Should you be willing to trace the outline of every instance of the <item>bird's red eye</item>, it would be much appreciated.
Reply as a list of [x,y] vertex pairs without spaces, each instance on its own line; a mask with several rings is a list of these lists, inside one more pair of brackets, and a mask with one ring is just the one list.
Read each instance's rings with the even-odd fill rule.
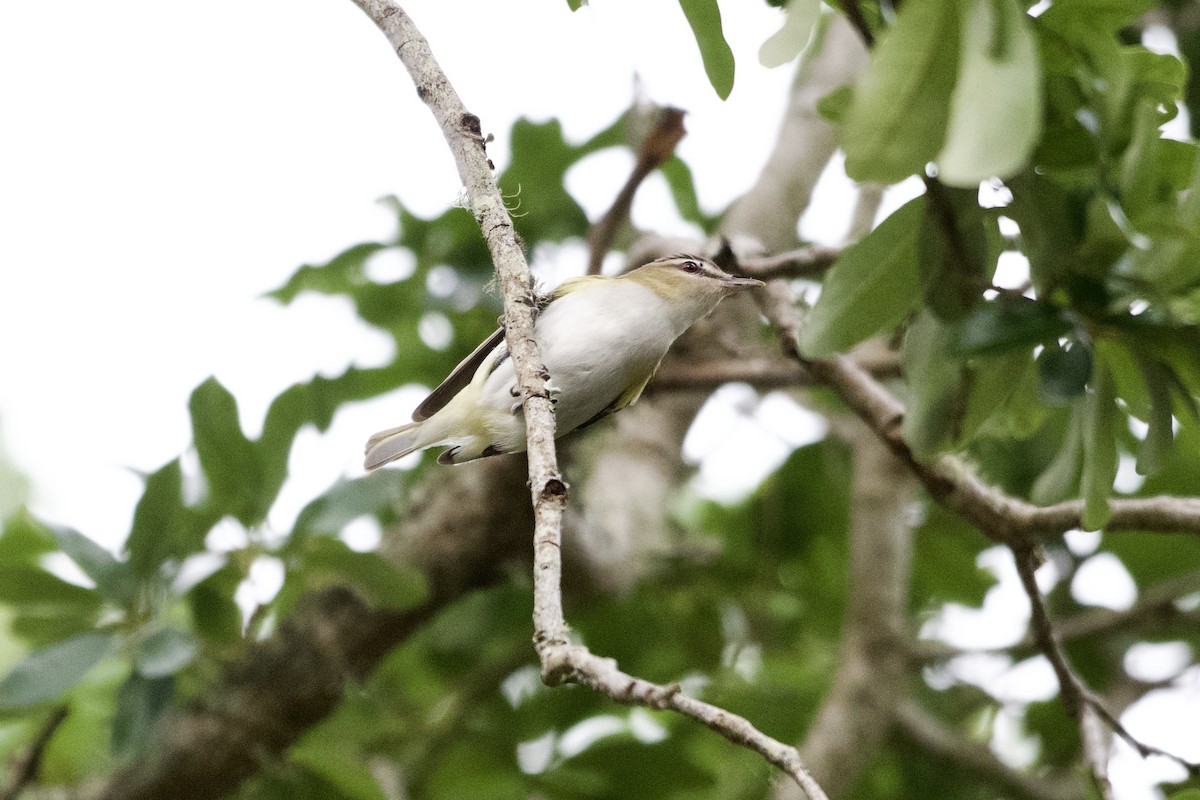
[[682,270],[688,273],[695,274],[701,271],[700,265],[693,261],[685,261],[679,266]]

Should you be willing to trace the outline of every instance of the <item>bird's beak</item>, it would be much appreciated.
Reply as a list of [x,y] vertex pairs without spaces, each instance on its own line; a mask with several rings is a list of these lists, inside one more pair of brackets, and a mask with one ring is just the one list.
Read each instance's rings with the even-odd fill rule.
[[731,276],[724,280],[724,284],[728,291],[732,293],[746,289],[761,287],[765,285],[763,281],[751,278]]

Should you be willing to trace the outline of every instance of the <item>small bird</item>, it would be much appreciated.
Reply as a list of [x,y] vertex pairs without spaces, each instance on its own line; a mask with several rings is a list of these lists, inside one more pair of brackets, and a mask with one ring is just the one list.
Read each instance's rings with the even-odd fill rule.
[[[694,323],[711,312],[724,297],[763,284],[760,280],[731,276],[703,257],[682,254],[656,260],[617,277],[587,276],[566,280],[540,302],[534,330],[549,377],[547,387],[555,404],[557,437],[592,424],[636,401],[673,342]],[[413,422],[376,433],[366,444],[365,468],[371,470],[419,450],[437,446],[450,446],[437,457],[440,464],[459,464],[483,457],[524,451],[527,447],[525,423],[515,369],[501,328],[475,349],[413,412]]]

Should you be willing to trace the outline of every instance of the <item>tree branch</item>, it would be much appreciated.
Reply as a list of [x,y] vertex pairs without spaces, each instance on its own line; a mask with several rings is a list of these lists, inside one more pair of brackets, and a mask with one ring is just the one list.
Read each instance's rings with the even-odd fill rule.
[[972,777],[983,778],[1005,792],[1026,800],[1084,800],[1086,794],[1075,781],[1041,779],[1016,771],[999,760],[987,746],[969,740],[944,726],[939,720],[919,707],[915,702],[908,701],[895,710],[895,719],[900,732],[934,756],[954,764],[971,773]]
[[558,470],[554,443],[555,423],[553,407],[546,385],[548,377],[534,337],[534,296],[528,266],[487,157],[479,117],[469,113],[435,58],[425,38],[405,11],[391,0],[354,0],[386,36],[413,79],[418,95],[432,111],[453,155],[469,203],[492,256],[503,299],[506,339],[522,393],[528,445],[530,486],[534,511],[535,598],[534,603],[535,636],[541,649],[567,643],[567,632],[561,602],[561,530],[568,489]]
[[[1179,621],[1192,626],[1200,625],[1200,612],[1182,610],[1175,604],[1177,600],[1200,591],[1200,573],[1191,573],[1157,583],[1141,590],[1137,601],[1128,609],[1117,611],[1104,608],[1092,608],[1058,621],[1055,627],[1059,639],[1064,643],[1117,631],[1129,631],[1143,623],[1166,625]],[[1019,641],[1009,646],[982,650],[964,650],[933,640],[917,641],[911,649],[911,657],[919,663],[942,661],[971,653],[982,652],[1008,653],[1018,657],[1036,651],[1037,645],[1031,631]]]
[[[936,502],[959,514],[991,539],[1003,544],[1027,544],[1080,527],[1084,503],[1077,499],[1042,508],[986,484],[956,456],[944,455],[930,462],[918,461],[900,434],[905,407],[873,377],[847,357],[839,355],[828,359],[808,359],[798,351],[797,338],[802,318],[788,286],[780,281],[773,281],[758,294],[762,299],[764,314],[779,335],[783,350],[809,370],[818,383],[829,386],[888,446],[908,466]],[[1149,498],[1121,498],[1111,500],[1112,517],[1105,527],[1107,532],[1146,531],[1200,535],[1200,498],[1160,496]]]
[[46,749],[57,730],[68,717],[69,707],[64,705],[54,709],[43,724],[34,740],[25,751],[11,765],[11,782],[0,794],[0,800],[16,800],[26,787],[37,778]]
[[675,148],[686,133],[683,123],[684,111],[678,108],[668,107],[661,110],[656,124],[641,144],[633,170],[606,213],[590,229],[587,238],[590,253],[587,274],[593,275],[600,274],[603,261],[622,227],[629,219],[635,194],[642,183],[651,173],[671,157]]
[[354,0],[385,34],[412,77],[418,93],[437,119],[454,157],[470,203],[495,264],[504,301],[506,337],[523,394],[528,443],[529,472],[534,514],[534,642],[542,663],[543,680],[550,686],[568,680],[593,687],[621,702],[638,702],[658,708],[671,708],[698,719],[734,742],[755,750],[795,779],[814,800],[826,797],[804,769],[796,750],[767,737],[740,717],[684,695],[674,688],[657,686],[620,672],[612,660],[597,657],[581,646],[571,644],[562,608],[561,583],[561,530],[568,492],[556,465],[553,407],[545,386],[548,376],[539,356],[533,330],[533,298],[528,268],[487,159],[479,119],[466,110],[411,18],[392,0]]

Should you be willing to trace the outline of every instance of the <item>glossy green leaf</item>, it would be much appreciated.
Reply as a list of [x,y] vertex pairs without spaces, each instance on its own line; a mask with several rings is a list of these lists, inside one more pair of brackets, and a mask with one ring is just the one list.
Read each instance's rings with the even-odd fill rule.
[[77,635],[32,653],[0,682],[0,708],[18,708],[54,699],[81,681],[90,669],[112,649],[116,634],[95,631]]
[[1042,126],[1041,66],[1031,25],[1022,5],[1015,0],[964,0],[966,7],[963,15],[957,83],[952,94],[945,143],[937,158],[939,179],[949,186],[974,188],[991,176],[1008,177],[1026,165],[1040,137]]
[[1085,505],[1080,526],[1085,530],[1097,530],[1105,525],[1112,513],[1108,501],[1117,472],[1118,460],[1116,441],[1117,414],[1113,381],[1109,371],[1103,363],[1097,365],[1092,391],[1084,401],[1083,464],[1081,479],[1081,491]]
[[[1033,365],[1028,353],[1014,352],[1001,357],[977,360],[971,364],[966,383],[967,397],[957,444],[965,445],[980,431],[990,427],[989,423],[1013,411],[1013,399],[1021,390],[1027,372],[1032,370]],[[1001,428],[1003,435],[1017,435]]]
[[799,337],[800,348],[808,357],[823,357],[845,349],[900,322],[916,306],[920,296],[920,284],[916,252],[916,240],[924,208],[924,198],[916,198],[900,208],[863,239],[843,252],[825,277],[821,295],[805,321]]
[[901,355],[903,370],[912,393],[902,424],[903,435],[918,459],[929,459],[957,434],[964,407],[964,366],[949,353],[950,338],[945,326],[927,311],[920,314],[907,330]]
[[174,674],[191,662],[198,653],[198,642],[189,634],[179,629],[167,628],[155,632],[138,642],[133,653],[137,673],[148,679],[163,678]]
[[1084,431],[1086,423],[1085,415],[1081,404],[1072,408],[1069,423],[1055,458],[1033,484],[1030,495],[1033,502],[1042,505],[1048,505],[1074,497],[1077,493],[1083,466],[1084,452]]
[[699,47],[706,74],[715,91],[722,100],[727,99],[734,85],[735,64],[732,50],[726,40],[723,31],[720,9],[716,0],[678,0]]
[[845,124],[843,146],[846,153],[846,174],[858,181],[893,183],[923,171],[927,162],[933,161],[944,143],[952,92],[958,65],[959,17],[957,0],[908,0],[900,6],[894,25],[879,38],[868,68],[858,85]]
[[1148,429],[1138,450],[1136,467],[1139,474],[1148,475],[1157,472],[1165,463],[1174,446],[1173,411],[1169,370],[1159,362],[1146,358],[1138,358],[1138,366],[1144,379],[1149,400]]
[[1066,348],[1062,347],[1056,341],[1046,345],[1037,360],[1040,381],[1039,394],[1045,402],[1051,405],[1061,405],[1073,401],[1083,395],[1093,370],[1093,354],[1091,348],[1077,342]]
[[942,320],[957,320],[981,304],[985,290],[990,287],[997,259],[1003,247],[996,219],[978,206],[978,190],[955,189],[935,183],[928,188],[928,213],[921,221],[917,252],[925,307]]
[[1032,346],[1055,338],[1069,331],[1071,326],[1060,309],[1049,304],[1020,297],[1001,297],[981,305],[953,326],[954,351],[962,355],[996,355],[1015,348]]

